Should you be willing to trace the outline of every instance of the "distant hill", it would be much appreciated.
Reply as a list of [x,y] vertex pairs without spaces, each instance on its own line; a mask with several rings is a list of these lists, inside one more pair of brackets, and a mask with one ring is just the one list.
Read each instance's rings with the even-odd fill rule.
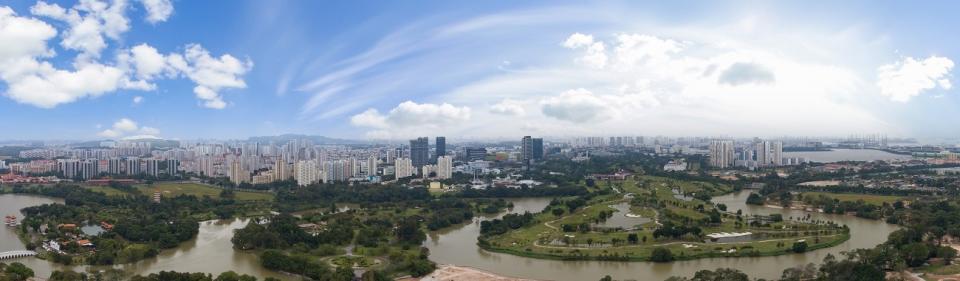
[[368,143],[364,141],[343,139],[331,138],[323,136],[304,135],[296,134],[283,134],[285,135],[271,136],[257,136],[248,138],[248,141],[252,142],[267,143],[273,142],[274,143],[280,144],[288,142],[292,140],[301,139],[309,140],[315,144],[323,145],[324,144],[363,144]]

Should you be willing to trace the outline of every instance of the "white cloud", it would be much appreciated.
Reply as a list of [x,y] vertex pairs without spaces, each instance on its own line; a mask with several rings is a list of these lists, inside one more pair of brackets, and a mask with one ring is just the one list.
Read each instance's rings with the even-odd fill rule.
[[457,125],[470,120],[471,110],[467,107],[458,107],[447,103],[439,104],[424,103],[420,104],[410,101],[404,101],[385,115],[373,108],[351,117],[351,125],[376,129],[368,136],[380,138],[387,136],[400,136],[413,135],[431,130],[444,128]]
[[542,111],[544,115],[561,120],[577,123],[581,123],[604,120],[610,117],[613,109],[603,100],[587,90],[581,88],[567,91],[558,96],[549,98],[542,102]]
[[522,104],[518,101],[509,99],[506,99],[490,107],[490,111],[494,113],[506,115],[517,116],[521,116],[525,114],[525,111]]
[[97,135],[102,137],[111,138],[115,138],[135,136],[138,138],[144,138],[147,136],[154,138],[161,133],[159,130],[155,128],[145,126],[141,127],[134,121],[128,118],[122,118],[113,123],[112,127],[99,132]]
[[126,118],[123,118],[114,123],[112,128],[122,132],[127,132],[136,131],[138,127],[138,126],[135,122],[131,120]]
[[207,50],[198,44],[190,44],[183,55],[173,54],[167,57],[167,63],[173,68],[179,71],[188,78],[197,84],[193,91],[206,108],[221,109],[227,105],[218,91],[228,88],[246,88],[246,83],[241,77],[254,66],[251,60],[242,61],[228,54],[218,57],[212,57]]
[[719,83],[735,86],[752,83],[759,84],[765,84],[772,83],[776,80],[773,72],[762,65],[751,63],[743,63],[739,62],[733,64],[721,73],[718,79]]
[[96,97],[119,89],[124,78],[124,73],[116,68],[98,64],[86,64],[76,71],[69,71],[56,69],[48,63],[28,60],[26,64],[27,71],[18,74],[11,74],[9,69],[2,70],[4,79],[8,85],[6,95],[16,101],[44,108],[52,108],[58,105],[71,102],[84,97]]
[[67,49],[80,51],[81,55],[76,58],[82,62],[92,59],[99,58],[101,51],[107,47],[105,36],[114,40],[119,40],[121,34],[129,30],[129,20],[125,17],[126,1],[113,1],[109,3],[95,0],[88,0],[77,3],[74,7],[66,9],[56,4],[49,4],[44,1],[38,1],[30,10],[34,15],[46,17],[67,23],[70,27],[63,35],[61,46]]
[[134,96],[132,100],[133,103],[136,104],[140,104],[142,103],[144,98],[141,96]]
[[[106,1],[94,0],[84,0],[69,8],[41,1],[32,6],[30,12],[36,15],[64,22],[67,26],[60,43],[63,48],[80,52],[74,59],[73,69],[59,69],[45,59],[55,58],[55,51],[47,46],[47,42],[57,36],[57,30],[45,22],[32,18],[18,16],[10,7],[0,6],[0,56],[0,80],[6,83],[4,95],[18,102],[44,108],[51,108],[84,98],[96,97],[122,89],[137,90],[156,90],[155,79],[185,77],[197,83],[194,92],[204,107],[219,109],[225,108],[227,104],[220,93],[223,89],[247,87],[242,77],[254,66],[250,60],[241,61],[228,54],[213,58],[207,50],[197,44],[187,45],[183,53],[162,54],[155,48],[147,44],[139,44],[129,49],[117,50],[116,62],[103,62],[99,60],[101,52],[109,45],[106,38],[118,41],[129,28],[129,22],[126,16],[127,5],[125,0]],[[172,3],[166,0],[143,0],[150,22],[164,21],[172,12]]]
[[604,68],[607,64],[608,58],[606,54],[606,48],[603,42],[595,42],[592,35],[586,35],[579,33],[574,33],[566,39],[562,45],[567,48],[572,49],[584,49],[584,55],[576,59],[576,61],[593,68]]
[[669,39],[664,39],[649,35],[641,34],[619,34],[616,39],[617,43],[616,47],[614,51],[616,55],[618,64],[622,67],[627,67],[634,66],[645,63],[659,62],[670,59],[671,55],[682,51],[682,46],[679,42]]
[[172,14],[174,10],[173,6],[170,0],[141,0],[141,1],[147,12],[146,20],[151,23],[155,23],[162,22],[166,21]]
[[948,91],[952,86],[949,80],[949,74],[954,66],[954,62],[947,57],[931,56],[922,60],[918,60],[911,57],[906,57],[899,61],[879,67],[877,71],[877,85],[880,89],[880,94],[889,98],[894,101],[903,102],[907,102],[912,98],[919,95],[924,91],[933,89],[939,87]]
[[162,55],[153,47],[146,44],[140,44],[130,49],[131,59],[136,70],[136,76],[141,79],[150,79],[164,72],[170,70],[166,62],[166,58]]

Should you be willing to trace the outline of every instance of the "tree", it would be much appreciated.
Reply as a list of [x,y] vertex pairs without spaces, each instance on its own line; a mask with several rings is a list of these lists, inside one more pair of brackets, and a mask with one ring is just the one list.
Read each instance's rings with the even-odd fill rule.
[[551,212],[552,212],[553,215],[558,217],[564,214],[564,210],[561,208],[553,208]]
[[653,249],[651,256],[651,261],[658,262],[668,262],[674,260],[673,254],[672,253],[669,249],[662,247],[657,247]]
[[714,271],[707,270],[703,270],[697,271],[691,281],[749,281],[748,275],[738,270],[729,268],[720,268]]
[[611,281],[613,280],[611,276],[609,275],[608,275],[604,276],[604,277],[599,280],[601,281]]
[[34,271],[28,267],[23,264],[18,262],[14,262],[6,266],[4,272],[9,280],[16,281],[23,281],[29,278],[34,277]]
[[808,247],[808,243],[807,245],[806,241],[797,241],[799,242],[795,242],[792,246],[792,251],[796,253],[802,253],[806,251]]
[[627,237],[627,241],[631,244],[637,244],[639,240],[638,235],[635,233],[629,233]]

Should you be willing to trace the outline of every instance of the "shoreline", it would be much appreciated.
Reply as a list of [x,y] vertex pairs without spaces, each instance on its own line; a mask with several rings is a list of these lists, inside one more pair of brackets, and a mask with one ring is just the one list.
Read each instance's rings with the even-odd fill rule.
[[[555,255],[551,254],[522,251],[508,248],[501,248],[477,242],[478,247],[487,251],[529,258],[549,260],[574,261],[612,261],[635,262],[652,262],[649,256],[611,256],[597,255],[577,256]],[[735,258],[776,256],[792,254],[801,254],[812,251],[834,247],[850,240],[852,235],[848,232],[837,234],[840,238],[831,240],[827,242],[818,244],[810,245],[806,251],[802,253],[796,253],[791,251],[786,248],[773,251],[763,252],[739,252],[733,253],[711,252],[702,253],[691,255],[674,255],[673,261],[682,261],[712,258]],[[743,244],[749,245],[750,241]],[[679,242],[670,242],[673,243],[681,243]]]

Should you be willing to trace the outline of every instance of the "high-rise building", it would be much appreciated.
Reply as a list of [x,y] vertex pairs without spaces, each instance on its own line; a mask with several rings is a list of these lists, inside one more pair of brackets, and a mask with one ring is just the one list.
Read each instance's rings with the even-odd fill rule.
[[482,147],[465,147],[464,150],[464,156],[466,161],[472,161],[481,160],[485,159],[487,153],[486,148]]
[[713,167],[722,169],[727,168],[733,166],[735,160],[734,151],[734,145],[733,141],[727,140],[712,140],[709,145],[710,159],[710,163]]
[[410,140],[410,158],[414,167],[420,168],[424,165],[428,164],[429,154],[429,141],[427,137],[421,137],[414,140]]
[[145,164],[145,168],[146,168],[144,172],[149,176],[156,177],[158,177],[160,173],[160,166],[161,160],[159,159],[146,159],[144,160]]
[[288,166],[287,160],[283,157],[278,157],[274,165],[274,169],[273,174],[275,178],[272,180],[277,181],[281,181],[289,179],[291,176]]
[[367,159],[366,164],[365,176],[376,176],[378,167],[377,166],[377,160],[378,160],[376,156],[371,156]]
[[447,179],[452,178],[453,168],[453,160],[451,156],[442,156],[438,158],[437,165],[437,178],[442,179]]
[[395,178],[398,179],[409,177],[413,175],[414,171],[414,167],[412,164],[412,160],[408,158],[397,158],[395,161]]
[[521,146],[522,160],[526,163],[533,160],[543,160],[543,143],[542,138],[533,138],[529,136],[524,136],[521,142]]
[[782,157],[782,148],[783,146],[781,141],[757,141],[754,146],[755,146],[755,152],[757,164],[762,167],[769,166],[779,166],[783,164]]
[[299,186],[304,186],[316,183],[320,181],[321,172],[316,160],[302,160],[297,162],[295,178]]
[[446,154],[446,152],[445,137],[439,136],[435,138],[435,151],[436,149],[434,156],[433,163],[437,163],[439,157],[447,155]]
[[140,158],[129,158],[125,159],[125,171],[126,175],[138,175],[142,173],[140,162]]
[[231,181],[236,185],[247,182],[250,182],[250,173],[243,169],[242,164],[239,160],[234,159],[234,160],[230,162],[229,169],[229,177]]
[[166,173],[170,174],[171,175],[175,175],[177,174],[179,170],[180,162],[179,160],[171,159],[167,159],[166,162]]

